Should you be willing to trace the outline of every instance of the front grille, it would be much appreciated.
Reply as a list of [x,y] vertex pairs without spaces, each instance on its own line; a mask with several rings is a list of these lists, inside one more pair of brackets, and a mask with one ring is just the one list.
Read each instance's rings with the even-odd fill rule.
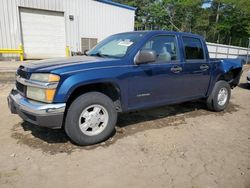
[[18,82],[16,82],[16,87],[20,94],[22,94],[24,97],[26,93],[26,88],[28,87]]
[[[27,71],[25,71],[25,67],[24,66],[20,66],[18,69],[16,74],[18,75],[16,76],[19,76],[25,79],[29,79],[29,75]],[[16,82],[16,87],[18,91],[21,95],[26,96],[26,88],[28,87],[18,82]]]

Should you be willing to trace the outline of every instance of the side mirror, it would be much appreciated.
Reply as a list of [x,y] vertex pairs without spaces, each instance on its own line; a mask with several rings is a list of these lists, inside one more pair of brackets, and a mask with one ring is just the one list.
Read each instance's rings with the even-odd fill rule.
[[151,50],[142,50],[136,55],[135,59],[135,63],[138,64],[142,64],[151,62],[155,62],[156,60],[156,55],[155,51]]
[[86,55],[88,55],[88,50],[84,50],[83,54]]

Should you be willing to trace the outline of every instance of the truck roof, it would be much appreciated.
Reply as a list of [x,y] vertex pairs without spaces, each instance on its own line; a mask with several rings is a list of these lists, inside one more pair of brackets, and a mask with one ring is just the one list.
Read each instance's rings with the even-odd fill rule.
[[164,34],[180,35],[191,36],[189,37],[204,38],[200,35],[199,35],[187,32],[170,31],[164,30],[139,30],[140,31],[123,32],[126,33],[142,33],[151,35]]

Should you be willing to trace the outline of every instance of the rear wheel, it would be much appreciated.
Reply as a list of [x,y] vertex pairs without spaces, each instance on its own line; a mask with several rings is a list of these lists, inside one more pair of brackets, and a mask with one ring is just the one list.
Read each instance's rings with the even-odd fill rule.
[[207,106],[210,110],[217,111],[222,111],[228,106],[229,100],[231,96],[231,89],[229,84],[225,81],[217,81],[215,85],[212,92],[208,98],[207,99]]
[[107,96],[101,93],[97,92],[90,92],[80,96],[73,101],[68,110],[65,122],[65,131],[72,141],[80,145],[89,145],[98,143],[105,140],[109,138],[114,131],[117,118],[117,113],[113,101]]

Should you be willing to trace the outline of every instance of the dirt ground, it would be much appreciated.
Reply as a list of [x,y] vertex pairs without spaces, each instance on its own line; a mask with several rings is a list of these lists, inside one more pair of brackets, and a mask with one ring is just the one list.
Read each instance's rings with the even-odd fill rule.
[[110,139],[104,143],[88,147],[79,147],[72,144],[62,130],[50,130],[25,123],[16,115],[11,115],[7,106],[6,98],[14,83],[0,83],[0,187],[78,187],[107,187],[111,188],[128,187],[203,187],[212,188],[216,187],[237,188],[250,187],[250,91],[246,86],[246,70],[239,86],[232,91],[231,103],[225,112],[217,113],[208,111],[201,101],[168,106],[149,110],[120,115],[116,134]]

